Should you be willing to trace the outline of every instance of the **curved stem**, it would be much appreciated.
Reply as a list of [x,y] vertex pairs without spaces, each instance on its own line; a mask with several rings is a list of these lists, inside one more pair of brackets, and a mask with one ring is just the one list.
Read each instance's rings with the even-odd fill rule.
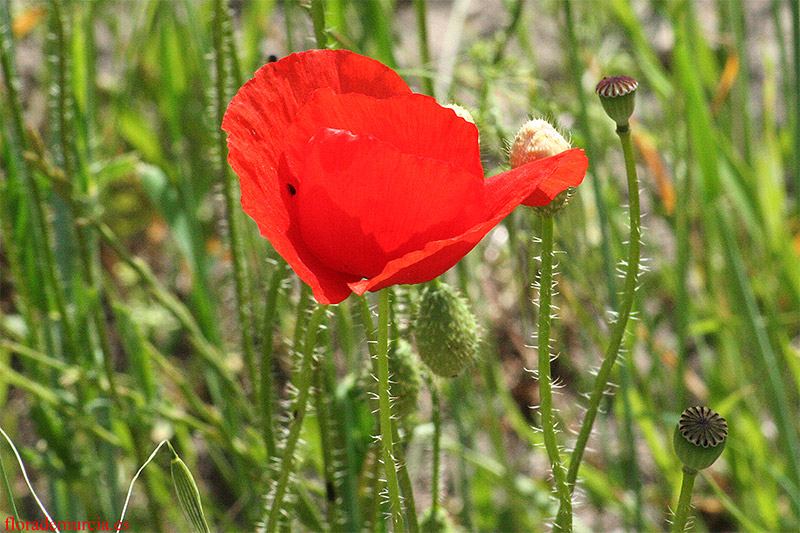
[[697,471],[691,470],[684,468],[680,494],[678,504],[673,522],[672,529],[673,533],[679,533],[685,530],[686,524],[691,506],[691,499],[694,483],[697,475]]
[[439,397],[438,385],[432,377],[428,377],[428,383],[431,396],[432,416],[432,421],[434,426],[433,441],[433,447],[431,493],[431,513],[434,517],[438,512],[440,489],[440,465],[441,443],[441,409]]
[[580,430],[571,458],[567,475],[567,482],[573,489],[586,445],[612,370],[617,358],[626,329],[634,300],[638,279],[641,243],[639,192],[635,163],[629,128],[625,126],[617,129],[624,155],[629,192],[630,229],[628,257],[623,296],[617,319],[612,328],[611,334],[601,367],[596,377],[585,417]]
[[377,358],[380,426],[382,449],[382,455],[384,464],[394,532],[398,533],[404,530],[403,517],[403,510],[400,496],[397,471],[395,463],[391,414],[391,406],[388,359],[389,331],[390,291],[384,290],[379,292],[379,309],[377,339]]
[[553,216],[541,216],[542,235],[541,266],[539,289],[538,354],[538,369],[541,422],[545,446],[551,466],[560,505],[555,530],[572,531],[572,513],[571,492],[566,481],[565,472],[559,453],[555,430],[555,422],[553,408],[550,351],[551,309],[552,292],[553,246],[554,220]]
[[272,533],[277,531],[284,497],[288,486],[289,476],[292,471],[294,462],[294,453],[299,437],[307,407],[308,399],[312,381],[314,362],[314,351],[321,323],[325,315],[326,308],[320,305],[316,309],[307,328],[306,339],[299,372],[296,383],[298,392],[290,414],[292,418],[286,443],[282,451],[282,458],[279,476],[275,488],[267,518],[265,531]]

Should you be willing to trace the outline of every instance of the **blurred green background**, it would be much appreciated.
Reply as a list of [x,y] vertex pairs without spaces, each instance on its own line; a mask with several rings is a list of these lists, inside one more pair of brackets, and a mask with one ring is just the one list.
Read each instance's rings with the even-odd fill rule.
[[[559,310],[553,333],[561,443],[570,448],[616,304],[618,262],[624,255],[627,217],[624,169],[613,126],[592,91],[604,75],[625,74],[640,80],[633,126],[643,199],[645,264],[634,319],[580,475],[575,530],[663,530],[680,482],[680,468],[669,443],[679,413],[689,405],[706,404],[727,419],[731,433],[722,459],[699,478],[695,494],[696,531],[787,531],[800,529],[800,47],[798,3],[791,0],[509,1],[316,0],[316,35],[308,2],[194,0],[0,0],[0,118],[0,424],[17,444],[37,491],[56,520],[118,519],[130,479],[160,441],[168,438],[195,475],[212,530],[252,530],[263,517],[270,482],[269,444],[287,423],[283,402],[266,412],[268,384],[279,401],[288,398],[297,348],[304,340],[310,295],[241,210],[219,123],[232,93],[264,63],[321,42],[369,55],[396,69],[416,90],[469,108],[479,127],[487,176],[507,167],[506,147],[528,116],[548,118],[590,155],[590,171],[572,203],[556,220]],[[537,265],[536,219],[519,208],[445,277],[470,299],[485,332],[484,364],[456,379],[442,382],[442,504],[458,529],[540,531],[556,512],[538,426],[534,341],[536,309],[531,300]],[[377,431],[363,390],[368,359],[358,298],[353,297],[330,310],[294,482],[288,530],[335,529],[325,483],[337,483],[344,527],[384,530],[371,435]],[[136,531],[185,531],[163,452],[136,483],[127,519]],[[401,423],[408,469],[420,514],[430,505],[431,402],[424,386],[417,407]],[[7,445],[1,445],[0,515],[42,520]],[[403,334],[417,289],[396,290],[395,329]]]

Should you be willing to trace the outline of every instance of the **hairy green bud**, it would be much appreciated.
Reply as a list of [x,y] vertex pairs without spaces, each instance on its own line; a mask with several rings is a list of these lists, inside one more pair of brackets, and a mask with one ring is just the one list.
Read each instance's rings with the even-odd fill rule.
[[420,297],[414,327],[414,334],[419,355],[423,362],[436,374],[442,377],[454,377],[466,368],[474,365],[479,358],[478,349],[480,341],[479,327],[467,301],[454,288],[435,280],[424,289]]

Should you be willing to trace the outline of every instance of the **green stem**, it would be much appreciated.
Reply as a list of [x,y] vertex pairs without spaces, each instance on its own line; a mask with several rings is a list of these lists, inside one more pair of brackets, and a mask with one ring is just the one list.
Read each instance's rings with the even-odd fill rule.
[[310,9],[314,30],[316,40],[317,48],[322,49],[327,48],[327,35],[325,25],[325,17],[324,4],[322,0],[311,0]]
[[399,485],[405,506],[405,523],[408,529],[409,533],[419,533],[419,528],[415,500],[410,476],[405,459],[404,444],[400,437],[396,424],[392,428],[394,441],[397,445],[395,451],[398,467]]
[[800,177],[797,173],[800,168],[800,5],[796,2],[789,2],[789,6],[791,11],[792,37],[793,67],[794,80],[793,109],[795,113],[794,121],[795,145],[795,173],[797,177],[795,179],[796,194],[800,199]]
[[422,66],[426,73],[422,78],[422,83],[425,93],[434,97],[434,87],[432,74],[427,73],[427,71],[432,72],[431,58],[427,32],[427,13],[426,15],[427,6],[425,0],[414,0],[413,4],[416,14],[417,29]]
[[432,416],[432,421],[434,426],[433,441],[433,447],[431,493],[432,504],[431,505],[431,515],[436,516],[439,507],[440,483],[441,426],[441,408],[440,404],[438,386],[433,377],[429,377],[428,383],[431,396]]
[[[244,257],[239,234],[239,221],[236,215],[239,210],[236,191],[235,181],[231,174],[227,160],[227,142],[225,133],[217,127],[216,135],[219,177],[222,183],[226,206],[226,218],[228,225],[236,295],[238,319],[241,333],[245,362],[257,405],[261,403],[258,388],[258,374],[256,368],[252,328],[251,308],[247,280],[247,264]],[[225,39],[226,29],[231,23],[229,15],[223,0],[215,0],[215,21],[213,34],[216,74],[216,100],[217,124],[221,124],[229,101],[228,94],[228,76],[230,68],[227,59]]]
[[403,515],[403,508],[401,503],[393,445],[393,434],[392,430],[388,356],[389,332],[390,291],[384,290],[379,292],[379,309],[377,339],[377,359],[380,427],[383,459],[390,504],[394,533],[404,532]]
[[684,468],[678,505],[675,514],[672,527],[673,533],[681,533],[685,530],[686,524],[691,506],[691,499],[694,483],[698,472]]
[[584,452],[602,399],[604,394],[625,333],[634,300],[638,279],[641,243],[639,192],[635,163],[629,128],[625,126],[617,129],[624,155],[629,193],[630,227],[628,258],[623,295],[617,318],[613,325],[609,341],[600,370],[596,376],[587,411],[572,454],[567,475],[567,482],[573,489]]
[[274,377],[273,373],[274,357],[273,339],[274,333],[274,325],[278,307],[277,302],[281,286],[288,272],[288,268],[285,262],[281,261],[275,268],[272,277],[265,306],[266,310],[263,325],[263,337],[260,366],[261,382],[259,387],[261,404],[260,412],[262,424],[262,431],[268,458],[276,456],[276,446],[273,426],[274,422]]
[[572,511],[571,492],[567,484],[564,470],[557,444],[553,409],[550,350],[551,315],[554,226],[554,216],[541,216],[541,238],[542,242],[539,293],[538,352],[538,375],[541,422],[545,447],[549,458],[555,483],[556,494],[560,502],[559,515],[556,521],[556,529],[563,531],[572,531]]
[[[578,54],[578,42],[576,34],[572,4],[572,0],[564,0],[564,7],[568,44],[570,72],[574,73],[574,81],[578,98],[578,122],[585,138],[585,150],[588,157],[589,163],[593,170],[594,162],[599,160],[596,156],[598,152],[589,124],[587,98],[580,81],[581,75],[585,70],[582,66]],[[612,309],[617,307],[617,297],[613,263],[611,253],[611,244],[609,234],[609,227],[606,203],[603,198],[602,189],[605,182],[600,180],[594,172],[588,172],[591,177],[593,196],[599,223],[601,239],[601,249],[605,275]]]
[[315,359],[314,352],[321,323],[325,315],[326,307],[319,305],[314,312],[307,329],[306,338],[299,373],[295,382],[298,392],[290,414],[292,418],[285,446],[282,451],[282,458],[279,476],[270,502],[271,506],[268,513],[265,531],[273,533],[277,530],[280,520],[283,500],[287,490],[289,478],[294,466],[295,450],[300,434],[307,407],[313,373]]

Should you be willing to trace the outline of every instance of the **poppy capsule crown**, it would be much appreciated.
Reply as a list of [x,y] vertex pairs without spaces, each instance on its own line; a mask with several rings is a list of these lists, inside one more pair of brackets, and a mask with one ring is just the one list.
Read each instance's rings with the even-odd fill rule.
[[697,406],[684,410],[676,427],[673,437],[674,450],[686,469],[695,472],[707,468],[712,465],[721,454],[724,449],[728,433],[727,421],[718,414],[707,407]]
[[421,283],[437,278],[467,254],[492,228],[518,205],[547,205],[562,191],[581,182],[588,163],[582,151],[575,149],[484,179],[476,126],[424,95],[414,94],[395,72],[374,60],[345,50],[311,50],[265,65],[236,93],[227,110],[221,127],[228,133],[229,163],[240,178],[243,210],[255,220],[262,235],[312,289],[317,302],[330,305],[344,300],[349,294],[375,291],[391,285]]
[[602,79],[596,86],[596,92],[600,98],[601,103],[609,117],[613,119],[620,130],[628,128],[629,119],[633,112],[635,101],[635,92],[638,87],[638,82],[633,78],[626,76],[615,76]]

